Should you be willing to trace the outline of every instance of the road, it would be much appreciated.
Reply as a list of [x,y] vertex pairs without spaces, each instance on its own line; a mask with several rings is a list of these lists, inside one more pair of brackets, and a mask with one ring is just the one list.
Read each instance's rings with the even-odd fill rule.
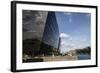
[[52,56],[48,57],[42,57],[44,62],[53,61],[67,61],[78,60],[78,57],[76,56]]

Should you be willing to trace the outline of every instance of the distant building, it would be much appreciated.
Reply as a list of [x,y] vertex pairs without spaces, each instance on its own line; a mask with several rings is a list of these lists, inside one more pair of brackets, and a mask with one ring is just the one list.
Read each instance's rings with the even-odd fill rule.
[[77,55],[76,52],[76,50],[71,50],[67,53],[69,56],[73,56]]
[[38,11],[27,10],[23,10],[23,57],[25,53],[25,55],[34,56],[49,55],[54,55],[52,54],[56,55],[59,49],[59,31],[57,22],[55,14],[55,12]]
[[61,37],[59,37],[59,42],[58,46],[59,50],[58,50],[60,54],[61,49],[60,46],[61,48]]

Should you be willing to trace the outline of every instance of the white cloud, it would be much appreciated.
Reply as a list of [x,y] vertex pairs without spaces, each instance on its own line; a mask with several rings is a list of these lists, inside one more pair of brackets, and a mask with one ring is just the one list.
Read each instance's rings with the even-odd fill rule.
[[60,50],[61,48],[61,53],[64,53],[74,48],[74,44],[71,42],[73,41],[71,37],[69,35],[65,37],[65,34],[62,38],[61,36],[61,43]]
[[61,33],[60,35],[61,39],[61,43],[60,50],[61,48],[61,53],[64,53],[71,50],[78,49],[82,49],[83,48],[91,45],[90,42],[91,41],[89,41],[85,38],[80,38],[73,36],[70,35],[66,33]]
[[71,50],[84,48],[85,47],[90,46],[90,42],[89,44],[90,41],[85,40],[87,39],[77,39],[70,35],[65,33],[61,33],[60,35],[61,39],[61,43],[60,50],[61,48],[61,53],[64,53]]
[[65,33],[61,33],[60,36],[62,38],[67,38],[71,36]]
[[71,37],[67,40],[73,41],[72,37]]
[[69,34],[65,33],[61,33],[60,35],[61,39],[61,44],[60,48],[62,53],[64,53],[68,51],[73,48],[72,40],[73,40],[71,36]]
[[62,40],[61,45],[60,50],[61,48],[61,53],[66,53],[68,51],[73,49],[74,48],[74,44],[70,41],[66,39],[67,40],[63,39]]

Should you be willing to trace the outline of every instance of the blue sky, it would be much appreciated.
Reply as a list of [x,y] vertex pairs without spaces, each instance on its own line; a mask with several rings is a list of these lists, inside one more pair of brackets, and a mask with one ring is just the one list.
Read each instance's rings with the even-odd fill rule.
[[68,12],[56,12],[56,16],[59,28],[60,35],[61,39],[61,52],[64,52],[78,48],[81,49],[79,48],[83,48],[87,46],[90,46],[90,37],[91,33],[90,35],[91,31],[91,22],[90,24],[91,20],[90,22],[91,17],[90,13],[82,13]]

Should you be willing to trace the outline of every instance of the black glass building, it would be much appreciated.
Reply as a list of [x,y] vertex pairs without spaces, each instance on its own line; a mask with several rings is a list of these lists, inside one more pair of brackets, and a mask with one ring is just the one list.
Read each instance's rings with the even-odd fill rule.
[[45,56],[52,55],[54,55],[52,54],[56,55],[58,54],[59,46],[59,31],[57,22],[55,12],[40,11],[24,10],[23,11],[22,15],[23,13],[23,58],[25,55],[32,56],[30,57],[45,55]]
[[59,53],[57,52],[58,50],[59,45],[58,47],[59,43],[59,30],[56,18],[55,12],[48,12],[48,14],[46,22],[44,31],[42,40],[41,49],[41,53],[43,50],[44,55],[54,55],[52,54],[56,55]]

